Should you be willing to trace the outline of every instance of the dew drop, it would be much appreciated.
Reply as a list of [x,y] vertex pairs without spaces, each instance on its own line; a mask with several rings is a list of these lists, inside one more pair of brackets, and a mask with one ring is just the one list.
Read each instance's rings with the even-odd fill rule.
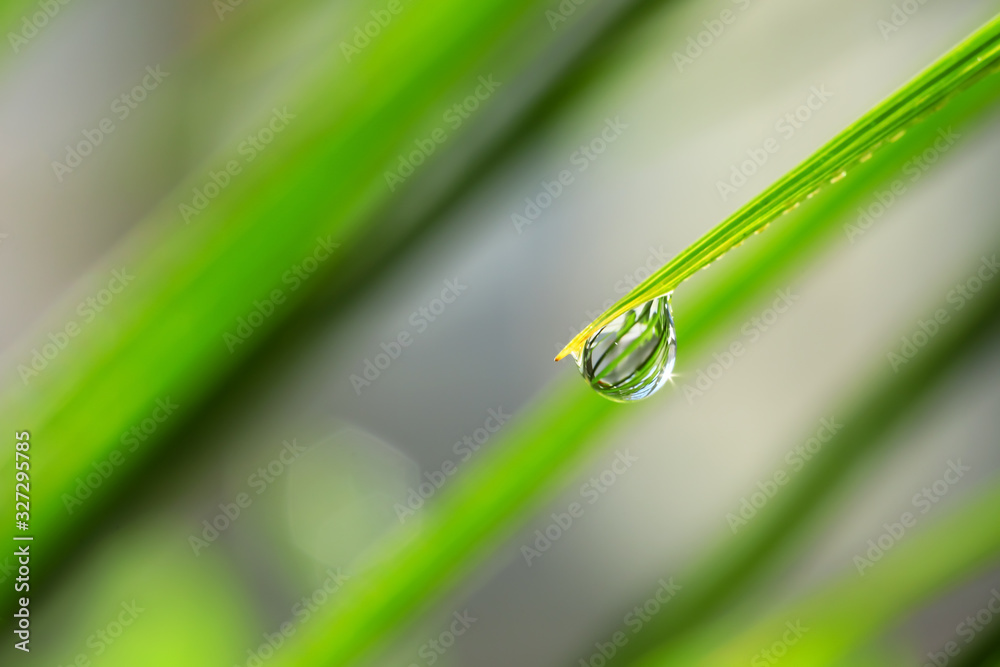
[[619,402],[637,401],[648,397],[660,389],[670,378],[676,355],[676,338],[670,303],[670,294],[654,299],[618,317],[590,338],[579,355],[574,355],[581,372],[593,389],[606,398]]

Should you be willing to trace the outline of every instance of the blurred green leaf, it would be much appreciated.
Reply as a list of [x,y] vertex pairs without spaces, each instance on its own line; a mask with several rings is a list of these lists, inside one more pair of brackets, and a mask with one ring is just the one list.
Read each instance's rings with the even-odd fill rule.
[[[15,376],[3,388],[0,419],[7,430],[31,429],[33,478],[32,531],[64,539],[83,525],[79,519],[95,511],[153,444],[128,457],[118,472],[83,502],[73,501],[80,480],[107,462],[132,427],[149,418],[163,400],[178,405],[178,415],[162,426],[154,440],[160,441],[289,316],[296,304],[350,260],[371,253],[369,225],[394,196],[385,174],[398,168],[398,158],[440,123],[442,109],[490,81],[492,63],[511,76],[529,66],[553,40],[537,0],[489,1],[470,5],[451,0],[425,2],[409,21],[395,21],[347,66],[338,41],[328,41],[295,83],[302,84],[284,106],[260,111],[247,129],[272,131],[273,142],[235,173],[225,174],[228,162],[244,156],[235,139],[189,177],[55,310],[50,330],[58,338],[71,321],[82,330],[49,361],[28,350]],[[127,285],[92,322],[80,319],[74,306],[107,285],[116,270]],[[320,265],[315,274],[297,282],[288,274],[307,260]],[[211,172],[220,194],[198,200],[193,190],[208,192]],[[2,450],[2,474],[12,474],[12,450]],[[40,552],[36,568],[58,557],[59,549]],[[36,352],[54,344],[43,332],[33,348]],[[0,507],[13,511],[12,499],[4,497]],[[520,45],[516,56],[507,55],[513,44]],[[462,135],[457,129],[449,138],[456,143]]]
[[[636,414],[636,406],[621,406],[600,398],[578,379],[551,387],[529,411],[521,414],[497,444],[462,477],[457,478],[424,515],[424,531],[396,554],[389,564],[372,571],[369,580],[347,587],[343,604],[282,658],[282,665],[348,664],[455,585],[491,547],[508,535],[532,508],[555,494],[612,419]],[[688,309],[678,306],[678,325],[685,339],[685,359],[692,360],[710,344],[711,336],[780,276],[796,266],[829,235],[862,198],[870,194],[873,182],[897,173],[903,163],[935,140],[940,126],[970,120],[989,107],[1000,94],[1000,81],[990,77],[954,99],[929,122],[919,125],[858,168],[856,177],[835,192],[820,195],[783,220],[788,229],[771,235],[774,240],[760,245],[758,252],[745,251],[746,259],[729,263],[702,294],[691,296]]]
[[742,601],[751,583],[761,584],[764,573],[779,579],[788,558],[780,558],[795,539],[817,525],[813,520],[829,504],[857,466],[889,444],[891,431],[903,418],[911,416],[916,408],[953,368],[980,350],[985,339],[993,342],[1000,316],[1000,285],[990,285],[916,357],[893,373],[882,355],[877,356],[877,366],[832,414],[842,426],[800,472],[734,536],[728,536],[702,557],[689,573],[677,576],[685,582],[685,592],[644,627],[619,654],[623,664],[659,645],[669,645],[703,621]]
[[[640,661],[639,665],[697,665],[727,667],[750,663],[765,650],[777,643],[782,645],[781,664],[820,667],[839,664],[898,621],[913,608],[929,601],[955,583],[963,581],[993,562],[1000,551],[1000,520],[995,509],[1000,502],[1000,480],[993,480],[986,491],[925,529],[904,535],[863,577],[853,570],[802,602],[787,605],[759,620],[751,617],[741,618],[749,625],[744,628],[731,618],[685,636],[676,643]],[[787,623],[796,626],[799,631],[789,636]]]
[[187,546],[173,537],[184,529],[184,525],[162,517],[150,517],[147,522],[120,533],[80,563],[79,570],[61,585],[53,603],[40,612],[33,605],[32,650],[28,655],[18,655],[18,664],[39,665],[99,665],[103,667],[162,667],[198,664],[224,665],[244,647],[262,639],[251,631],[259,622],[252,613],[244,582],[220,553],[193,559]]
[[[341,245],[323,267],[315,285],[339,272],[345,254],[364,254],[372,219],[392,200],[383,176],[401,150],[426,131],[442,100],[475,80],[490,51],[514,34],[541,3],[492,1],[469,6],[440,0],[412,24],[396,25],[356,63],[358,68],[346,71],[335,45],[319,56],[305,79],[323,82],[290,102],[298,119],[253,170],[248,170],[185,228],[176,209],[205,178],[193,175],[172,198],[159,207],[114,256],[142,261],[125,269],[136,273],[136,282],[97,325],[31,383],[27,393],[18,381],[6,390],[1,419],[9,430],[33,424],[33,474],[46,481],[35,497],[34,528],[53,536],[76,529],[76,517],[67,514],[62,498],[73,492],[75,479],[115,450],[123,433],[150,414],[158,400],[168,395],[187,409],[199,403],[258,346],[308,291],[286,294],[291,301],[229,356],[224,337],[282,282],[282,273],[315,251],[318,236],[330,235]],[[364,652],[463,576],[487,548],[511,531],[525,512],[553,493],[594,441],[597,430],[625,411],[596,397],[579,381],[557,388],[513,427],[498,452],[469,473],[428,517],[428,530],[403,549],[402,556],[357,586],[343,609],[324,627],[314,623],[315,634],[280,658],[295,664],[344,664]],[[686,312],[687,355],[706,349],[711,334],[759,293],[758,288],[803,258],[822,230],[830,230],[841,207],[820,196],[785,220],[791,233],[730,275],[730,281]],[[995,98],[997,83],[989,79],[952,102],[939,118],[961,119],[973,116]],[[926,122],[858,168],[856,179],[893,168],[913,137],[926,137]],[[522,54],[518,65],[528,66],[544,49],[540,41],[536,52]],[[209,168],[217,170],[231,151],[223,150]],[[1,474],[10,474],[11,458],[5,450]],[[89,513],[100,501],[95,497],[85,509]],[[836,190],[842,197],[853,178]],[[108,277],[97,275],[92,288]],[[56,548],[41,558],[55,558]],[[75,447],[48,446],[73,442]]]

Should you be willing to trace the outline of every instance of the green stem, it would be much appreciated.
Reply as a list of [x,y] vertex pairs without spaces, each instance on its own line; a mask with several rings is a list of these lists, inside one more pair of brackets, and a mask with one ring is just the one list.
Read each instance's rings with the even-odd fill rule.
[[791,171],[699,239],[613,305],[570,341],[557,357],[557,361],[572,352],[578,352],[592,335],[620,315],[654,298],[672,292],[678,285],[734,248],[828,184],[837,182],[846,176],[848,169],[868,159],[875,150],[900,138],[908,126],[930,114],[957,92],[975,82],[1000,62],[1000,16],[996,16],[896,92],[864,115]]

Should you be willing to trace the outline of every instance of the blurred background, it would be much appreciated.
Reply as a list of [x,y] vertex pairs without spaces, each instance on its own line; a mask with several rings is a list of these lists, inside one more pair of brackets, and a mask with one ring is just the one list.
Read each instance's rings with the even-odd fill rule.
[[[3,665],[275,665],[306,632],[335,635],[341,626],[319,627],[342,589],[406,569],[408,549],[445,495],[500,468],[505,449],[587,412],[546,413],[546,401],[586,390],[570,360],[552,364],[553,355],[599,312],[989,19],[995,2],[784,1],[520,2],[494,23],[448,18],[449,2],[81,1],[61,5],[33,35],[22,19],[44,9],[29,3],[4,9],[9,47],[0,58],[0,344],[5,381],[4,428],[32,431],[33,492],[51,498],[37,513],[30,655],[3,644]],[[685,322],[729,257],[673,295],[679,358],[673,383],[643,404],[608,407],[579,449],[478,556],[450,566],[453,576],[366,651],[359,664],[410,665],[797,664],[986,664],[999,633],[1000,555],[996,544],[950,562],[948,549],[997,531],[1000,515],[962,513],[1000,489],[1000,344],[995,330],[949,342],[938,368],[904,381],[921,393],[888,399],[883,389],[922,360],[904,353],[945,341],[976,308],[995,311],[1000,105],[986,103],[952,123],[928,117],[929,146],[902,147],[867,181],[831,186],[818,197],[834,217],[822,242],[700,331],[696,349]],[[702,565],[743,548],[730,545],[796,485],[834,431],[865,449],[850,465],[835,459],[810,511],[729,583],[725,577],[688,627],[659,610],[682,604]],[[897,580],[936,562],[945,573],[874,620]],[[203,290],[191,275],[238,260],[244,272]],[[439,35],[464,55],[455,60],[426,33],[440,19],[473,37]],[[749,174],[733,175],[770,140],[779,148]],[[398,64],[419,60],[422,49],[436,54],[409,80]],[[733,255],[780,234],[784,217]],[[948,318],[930,336],[918,336],[941,308]],[[13,441],[4,445],[5,476],[12,474]],[[14,570],[0,559],[4,589],[12,586]],[[573,502],[582,507],[570,527],[560,525]],[[813,654],[788,652],[812,636]],[[70,322],[83,332],[57,343]],[[909,548],[913,561],[887,562]]]

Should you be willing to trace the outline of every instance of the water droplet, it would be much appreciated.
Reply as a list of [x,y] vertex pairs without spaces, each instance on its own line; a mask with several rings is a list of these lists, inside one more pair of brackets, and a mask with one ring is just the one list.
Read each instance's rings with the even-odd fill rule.
[[676,358],[676,339],[669,294],[654,299],[618,317],[590,338],[579,355],[574,355],[581,372],[593,389],[606,398],[620,402],[629,402],[644,399],[656,392],[669,380]]

